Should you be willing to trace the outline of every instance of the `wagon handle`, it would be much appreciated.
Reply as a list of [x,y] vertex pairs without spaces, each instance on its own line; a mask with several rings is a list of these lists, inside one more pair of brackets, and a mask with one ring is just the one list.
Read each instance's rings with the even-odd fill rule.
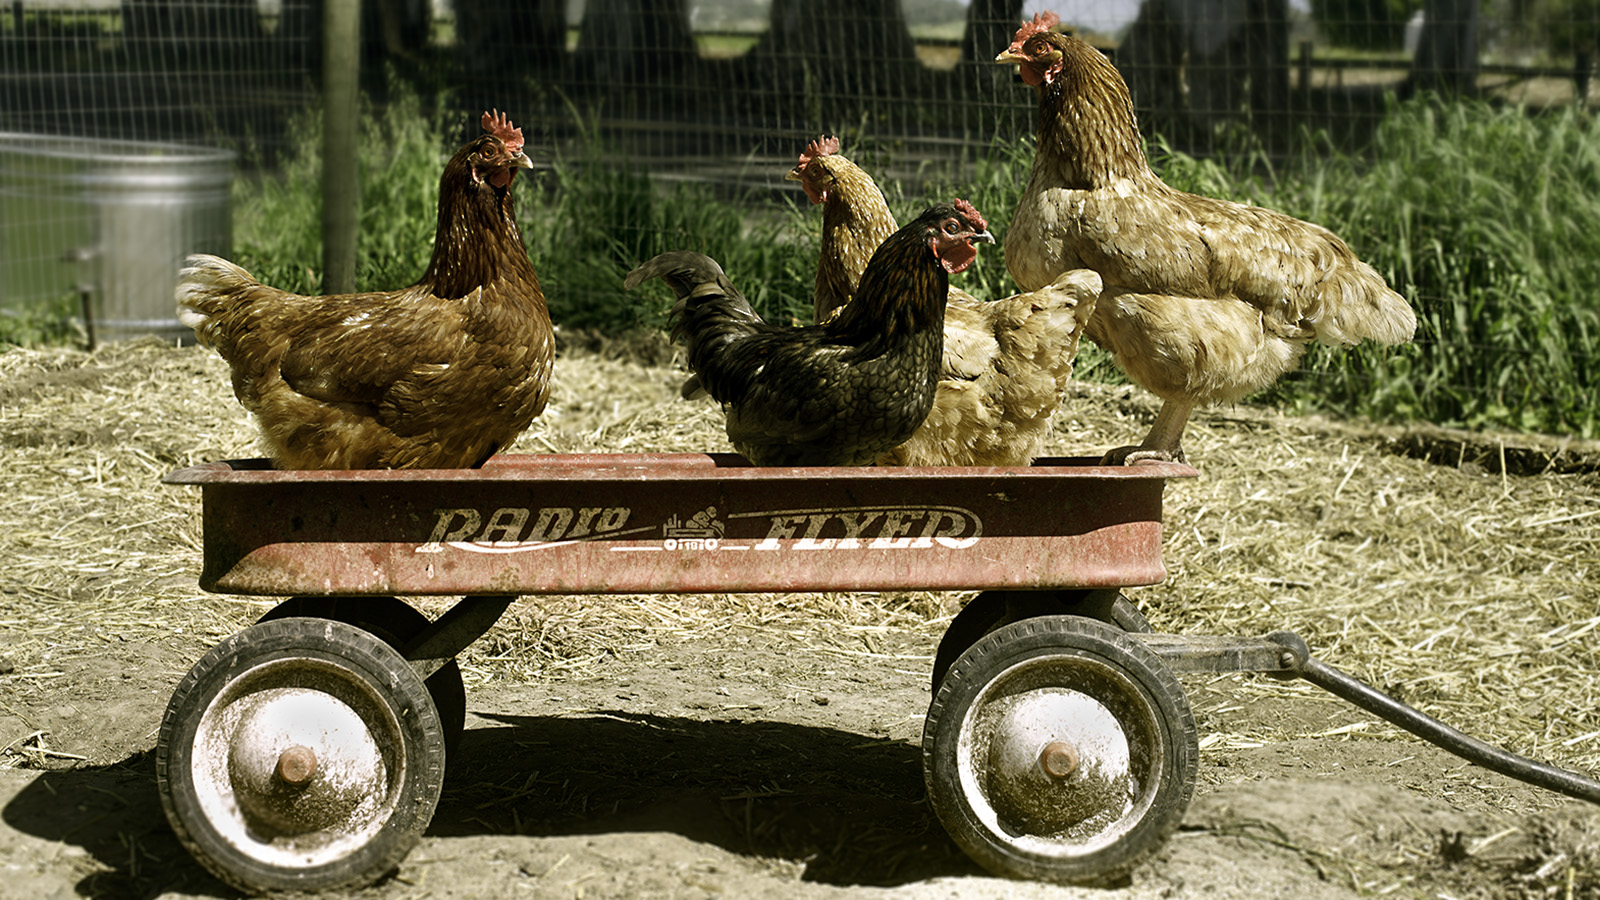
[[1281,647],[1280,662],[1286,670],[1358,707],[1379,717],[1457,756],[1508,777],[1571,797],[1600,805],[1600,783],[1583,775],[1518,755],[1476,739],[1416,709],[1313,657],[1303,639],[1291,632],[1280,631],[1266,635],[1265,640]]

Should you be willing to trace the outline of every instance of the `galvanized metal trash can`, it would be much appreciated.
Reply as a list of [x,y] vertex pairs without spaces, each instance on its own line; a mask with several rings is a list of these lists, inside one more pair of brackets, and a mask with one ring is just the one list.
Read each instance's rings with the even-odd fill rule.
[[192,340],[192,334],[177,321],[174,299],[176,279],[183,257],[196,251],[226,255],[231,252],[231,190],[236,155],[230,150],[173,144],[0,132],[0,308],[16,311],[59,301],[66,296],[83,296],[88,332],[95,343],[155,335],[171,340]]

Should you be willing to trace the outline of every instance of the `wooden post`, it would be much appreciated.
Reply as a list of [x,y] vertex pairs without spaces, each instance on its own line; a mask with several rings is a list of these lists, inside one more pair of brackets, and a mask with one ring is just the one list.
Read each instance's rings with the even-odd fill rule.
[[1301,41],[1299,45],[1298,64],[1298,89],[1303,109],[1309,110],[1312,72],[1313,46],[1311,41]]
[[356,248],[360,208],[360,193],[357,158],[357,140],[359,132],[359,0],[326,0],[324,23],[324,85],[322,202],[323,252],[323,293],[354,293]]
[[1576,105],[1582,108],[1586,103],[1593,66],[1593,57],[1590,50],[1580,50],[1575,55],[1574,76]]

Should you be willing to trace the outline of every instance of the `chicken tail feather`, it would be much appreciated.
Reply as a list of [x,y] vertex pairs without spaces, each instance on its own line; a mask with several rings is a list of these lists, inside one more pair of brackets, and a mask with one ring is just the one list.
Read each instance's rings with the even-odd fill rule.
[[1316,338],[1325,344],[1350,346],[1368,340],[1391,345],[1405,343],[1413,338],[1416,327],[1415,311],[1403,297],[1388,287],[1383,278],[1364,262],[1354,260],[1354,265],[1341,273],[1339,279],[1329,279],[1329,289],[1334,302],[1327,304],[1323,314],[1315,324]]
[[753,333],[767,325],[712,258],[693,251],[673,251],[653,258],[630,272],[624,282],[624,287],[631,290],[653,278],[660,278],[672,289],[677,299],[669,314],[672,336],[686,343],[690,369],[700,374],[685,383],[681,392],[687,398],[708,392],[704,377],[717,369],[716,362],[723,347],[739,338]]
[[233,301],[239,291],[260,286],[258,282],[244,269],[226,260],[211,255],[197,254],[187,258],[186,267],[181,270],[175,292],[179,321],[194,331],[198,340],[204,345],[214,347],[217,339],[217,320]]

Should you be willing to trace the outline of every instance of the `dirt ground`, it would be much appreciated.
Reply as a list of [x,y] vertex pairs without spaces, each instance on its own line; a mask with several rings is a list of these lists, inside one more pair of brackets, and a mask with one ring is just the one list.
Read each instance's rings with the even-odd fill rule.
[[[919,750],[932,654],[943,626],[965,597],[912,595],[829,602],[878,604],[845,625],[827,616],[799,615],[784,601],[703,597],[704,616],[658,627],[606,631],[616,619],[651,618],[660,601],[633,597],[524,598],[501,635],[466,662],[468,729],[450,761],[439,809],[421,842],[390,877],[369,889],[325,895],[337,898],[853,898],[1335,898],[1394,896],[1445,900],[1600,897],[1600,811],[1466,764],[1306,685],[1250,676],[1185,676],[1202,743],[1194,797],[1178,833],[1120,888],[1082,889],[996,879],[969,862],[945,834],[925,801]],[[151,754],[162,713],[175,684],[209,646],[266,611],[271,602],[208,597],[195,588],[197,495],[152,485],[150,496],[172,503],[186,538],[160,537],[143,591],[164,598],[167,622],[72,613],[107,603],[138,606],[130,588],[57,598],[62,620],[47,627],[28,617],[36,574],[1,589],[0,678],[0,898],[209,898],[235,895],[189,858],[162,817]],[[574,645],[557,664],[514,663],[519,628]],[[91,396],[112,396],[161,377],[127,373],[83,380]],[[1512,701],[1593,710],[1595,697],[1580,692]],[[64,553],[65,584],[96,585],[92,565]],[[219,373],[198,351],[184,350],[180,364],[212,379]],[[29,443],[21,426],[6,429],[8,452],[25,462]],[[1158,608],[1167,585],[1128,592],[1142,607]],[[1209,576],[1188,563],[1174,566],[1174,582],[1199,584]],[[174,462],[148,440],[153,481]],[[0,406],[27,407],[25,392],[0,390]],[[205,399],[226,419],[237,415],[222,393]],[[1203,517],[1175,501],[1175,517],[1186,525]],[[1352,643],[1381,642],[1382,627],[1351,638]],[[1579,599],[1595,607],[1593,580],[1585,580]],[[32,566],[28,543],[10,566]],[[217,457],[199,438],[195,456]],[[53,519],[40,533],[63,535]],[[1223,447],[1196,442],[1218,458]]]
[[[919,750],[929,648],[923,635],[886,634],[874,651],[833,646],[824,638],[736,624],[709,638],[688,638],[633,650],[568,678],[475,685],[469,691],[469,721],[432,827],[391,879],[369,889],[335,896],[383,898],[558,897],[609,898],[792,897],[1255,898],[1586,896],[1559,891],[1564,875],[1600,834],[1595,810],[1476,769],[1415,740],[1351,741],[1320,735],[1350,724],[1356,715],[1333,700],[1308,694],[1240,706],[1230,692],[1233,678],[1188,683],[1201,732],[1267,727],[1281,736],[1264,746],[1204,751],[1194,800],[1179,833],[1121,889],[1091,890],[1004,881],[984,875],[953,846],[924,804]],[[185,640],[139,644],[107,636],[104,654],[63,665],[45,689],[8,692],[6,716],[49,730],[52,746],[87,757],[0,771],[0,894],[12,899],[233,896],[186,855],[162,818],[149,749],[168,693],[196,650]]]

